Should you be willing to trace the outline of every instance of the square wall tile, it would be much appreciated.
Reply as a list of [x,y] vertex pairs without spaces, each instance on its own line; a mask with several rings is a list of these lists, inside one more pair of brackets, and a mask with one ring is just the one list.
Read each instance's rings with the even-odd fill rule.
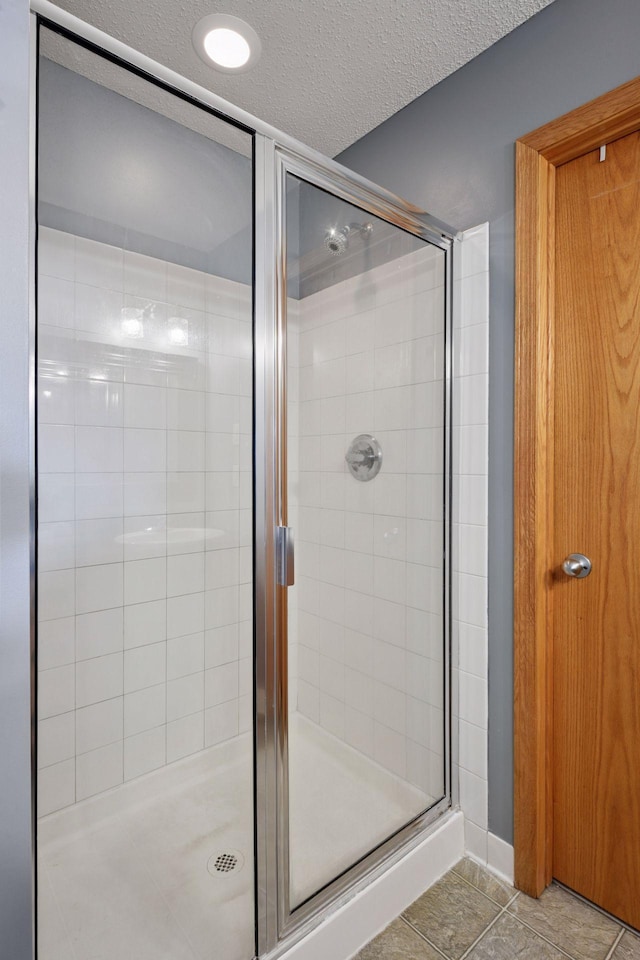
[[73,281],[75,277],[75,243],[76,239],[73,235],[40,225],[38,233],[38,269],[40,275],[62,278]]
[[117,607],[76,616],[76,658],[77,662],[123,651],[123,607]]
[[238,666],[237,662],[232,662],[206,670],[205,675],[205,707],[211,707],[230,700],[234,700],[238,697],[239,687]]
[[118,653],[99,657],[81,662],[76,665],[76,707],[79,708],[122,696],[123,690],[123,655]]
[[79,472],[94,472],[101,473],[122,472],[123,466],[123,430],[119,427],[76,426],[75,431],[75,469]]
[[129,473],[156,472],[164,472],[167,468],[167,458],[166,454],[167,442],[167,435],[165,429],[139,428],[124,428],[123,435],[124,470]]
[[204,746],[204,714],[200,712],[168,723],[166,728],[167,744],[167,762],[171,762],[202,750]]
[[465,813],[465,817],[482,829],[487,830],[487,791],[486,780],[462,768],[459,772],[460,805]]
[[205,629],[205,593],[195,593],[178,597],[172,597],[167,600],[167,637],[171,639],[201,632]]
[[164,558],[156,558],[148,560],[129,561],[124,564],[124,604],[137,604],[164,599],[166,595],[166,562]]
[[123,260],[124,270],[124,288],[127,293],[137,296],[160,300],[165,300],[167,293],[167,266],[165,262],[130,251],[124,250]]
[[59,619],[38,623],[37,630],[38,656],[38,667],[41,672],[55,667],[74,664],[75,659],[75,617],[68,617]]
[[167,721],[170,722],[197,712],[201,712],[204,708],[204,676],[202,671],[167,682]]
[[167,642],[167,680],[173,680],[185,676],[198,673],[202,675],[204,668],[205,642],[204,633],[200,632],[192,635],[171,639]]
[[205,642],[204,650],[205,656],[205,668],[208,669],[237,660],[239,655],[239,633],[237,624],[231,624],[217,628],[208,630],[204,633]]
[[130,605],[124,607],[124,649],[129,649],[150,644],[155,644],[165,640],[167,635],[166,626],[166,600],[162,600]]
[[75,780],[75,759],[71,759],[57,763],[38,771],[38,816],[42,817],[72,804],[76,801]]
[[124,695],[124,736],[129,737],[142,732],[166,724],[166,688],[164,682],[160,684],[130,693]]
[[125,694],[138,690],[157,685],[166,681],[166,643],[162,642],[125,650],[124,656],[124,690]]
[[166,761],[166,735],[165,726],[155,728],[124,739],[124,780],[127,781],[140,776],[164,765]]
[[98,703],[76,710],[75,718],[76,726],[76,751],[78,755],[122,740],[123,734],[123,701],[121,696],[116,698]]
[[92,566],[80,567],[76,569],[76,594],[75,605],[77,614],[81,614],[121,606],[123,602],[123,563],[110,563]]
[[41,423],[38,430],[38,459],[39,469],[44,473],[72,473],[74,469],[75,447],[75,439],[74,426],[66,425]]
[[75,542],[76,562],[77,566],[87,566],[117,563],[122,562],[124,554],[123,543],[123,521],[121,517],[86,520],[77,520],[75,526]]
[[[205,431],[205,413],[206,407],[204,391],[194,390],[168,389],[167,394],[167,426],[170,430]],[[222,429],[226,432],[232,432],[234,424],[238,420],[237,401],[233,401],[230,409],[225,410],[221,399],[218,412],[223,423],[227,413],[226,423]],[[210,422],[206,429],[213,429]]]
[[46,276],[39,272],[38,279],[38,322],[56,327],[65,327],[73,330],[75,309],[75,286],[73,282],[60,277]]
[[75,757],[75,713],[73,711],[52,717],[38,721],[38,769],[50,766]]
[[67,569],[75,566],[75,524],[71,521],[49,523],[41,522],[38,528],[38,567],[40,572]]
[[167,551],[167,517],[163,514],[140,516],[126,516],[123,521],[124,561],[150,559],[165,556]]
[[124,517],[140,516],[148,513],[165,515],[167,507],[167,485],[166,474],[162,472],[124,473]]
[[169,557],[167,561],[167,596],[172,597],[202,592],[204,591],[205,557],[204,553],[194,553],[179,556]]
[[75,578],[73,569],[43,572],[38,577],[38,614],[39,620],[51,620],[71,616],[75,611]]
[[166,399],[165,392],[161,387],[127,384],[124,388],[124,428],[143,428],[164,430],[166,426]]
[[52,474],[40,473],[38,495],[39,518],[40,522],[56,522],[75,519],[75,490],[74,475],[69,473],[62,473]]
[[123,782],[123,745],[121,741],[81,755],[76,758],[76,799],[81,800],[103,792]]
[[237,700],[231,700],[205,710],[205,746],[209,747],[229,739],[237,735],[239,731],[239,713]]
[[89,425],[99,427],[123,427],[123,389],[121,384],[96,380],[79,380],[76,384],[75,396],[76,404],[76,411],[75,422],[79,425]]
[[75,278],[77,282],[103,288],[115,290],[122,290],[124,277],[123,268],[124,257],[122,248],[96,242],[78,235],[75,239]]
[[40,371],[38,379],[38,415],[40,424],[73,424],[75,413],[75,384],[73,380],[49,374],[46,367]]
[[123,517],[123,483],[121,474],[109,473],[87,473],[85,474],[76,474],[75,493],[75,516],[77,520],[116,517]]

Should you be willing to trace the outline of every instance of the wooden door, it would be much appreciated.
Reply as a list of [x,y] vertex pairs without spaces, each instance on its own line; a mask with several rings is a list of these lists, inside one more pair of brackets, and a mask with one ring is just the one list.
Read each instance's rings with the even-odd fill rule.
[[[552,587],[553,639],[553,709],[552,760],[553,798],[553,876],[631,925],[640,928],[640,133],[633,133],[608,145],[604,161],[598,149],[556,168],[556,216],[553,406],[554,451],[553,494],[555,567]],[[592,573],[585,579],[571,579],[560,570],[563,559],[572,552],[584,553],[592,562]]]

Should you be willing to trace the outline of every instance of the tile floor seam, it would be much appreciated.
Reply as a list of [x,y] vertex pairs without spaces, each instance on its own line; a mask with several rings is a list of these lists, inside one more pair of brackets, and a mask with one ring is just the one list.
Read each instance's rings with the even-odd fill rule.
[[[566,949],[560,946],[536,929],[519,915],[508,911],[510,916],[526,927],[538,937],[543,940],[570,960],[585,960],[585,958],[574,954],[568,953]],[[513,903],[516,898],[514,897],[509,906]]]
[[[509,943],[519,941],[523,936],[525,944],[531,939],[526,951],[541,952],[542,946],[535,947],[537,942],[550,948],[557,960],[588,960],[573,938],[563,947],[551,938],[565,933],[564,928],[541,931],[531,924],[537,921],[537,916],[525,919],[517,911],[517,905],[520,901],[526,906],[528,898],[516,889],[504,905],[499,903],[488,893],[476,886],[473,880],[458,872],[455,865],[446,875],[481,894],[497,911],[496,915],[491,919],[468,947],[458,956],[457,951],[463,947],[464,941],[456,943],[455,955],[444,950],[450,946],[449,941],[443,943],[443,948],[439,947],[428,938],[429,928],[424,934],[406,915],[401,914],[399,919],[433,951],[433,957],[445,960],[472,960],[476,953],[484,957],[488,951],[492,956],[496,941],[508,950]],[[570,896],[613,922],[614,941],[607,947],[606,941],[597,945],[603,952],[596,960],[615,960],[619,956],[626,955],[626,950],[619,944],[628,942],[624,939],[626,932],[638,943],[638,933],[572,891],[566,891]],[[502,921],[503,934],[497,938],[489,933]],[[487,879],[492,876],[491,871],[480,869],[481,879],[486,875]],[[459,886],[458,891],[464,901],[464,890]],[[554,881],[554,887],[564,889],[562,885]],[[487,948],[481,947],[486,940]],[[505,893],[510,888],[506,884]],[[409,954],[413,956],[411,948]]]
[[[453,874],[466,885],[476,892],[480,894],[494,906],[498,907],[499,911],[481,933],[464,952],[458,960],[463,960],[482,938],[486,932],[490,929],[507,909],[518,897],[519,891],[514,894],[505,905],[500,904],[487,895],[474,884],[462,875],[456,872],[454,867],[448,872]],[[409,919],[403,913],[399,917],[430,946],[438,952],[446,960],[455,960],[438,948],[432,941],[413,925]]]
[[506,912],[506,906],[501,908],[496,916],[491,921],[474,941],[470,945],[458,960],[465,960],[471,952],[480,942],[488,932]]
[[552,880],[554,884],[569,894],[575,899],[584,904],[588,907],[617,924],[628,931],[637,938],[639,935],[639,930],[629,925],[600,906],[584,897],[576,891],[557,880]]
[[[461,874],[457,873],[453,867],[452,871],[458,879],[462,880],[462,881],[502,910],[505,909],[506,905],[500,903]],[[508,902],[509,904],[516,898],[518,891]],[[490,874],[493,880],[494,879],[492,874]]]
[[616,949],[625,933],[625,929],[623,927],[619,932],[612,945],[604,960],[611,960],[613,957]]
[[449,956],[451,955],[446,954],[426,937],[422,932],[415,927],[407,917],[401,914],[400,919],[425,942],[442,957],[446,960],[455,960]]

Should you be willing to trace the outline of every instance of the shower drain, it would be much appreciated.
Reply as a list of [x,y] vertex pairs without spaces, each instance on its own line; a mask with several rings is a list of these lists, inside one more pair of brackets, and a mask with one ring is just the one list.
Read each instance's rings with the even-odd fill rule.
[[213,876],[220,875],[227,875],[233,872],[238,872],[244,865],[244,857],[238,850],[229,850],[213,854],[208,860],[207,865],[208,872]]

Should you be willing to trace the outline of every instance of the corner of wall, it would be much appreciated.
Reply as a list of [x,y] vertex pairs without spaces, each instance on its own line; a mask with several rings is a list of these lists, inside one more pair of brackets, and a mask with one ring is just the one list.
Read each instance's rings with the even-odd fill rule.
[[489,225],[485,223],[463,232],[454,247],[453,322],[452,363],[453,367],[452,452],[453,484],[452,521],[452,577],[453,761],[453,791],[465,816],[465,851],[485,864],[489,857],[488,809],[488,581],[487,577],[488,521],[487,495],[488,479],[489,275],[488,271]]

